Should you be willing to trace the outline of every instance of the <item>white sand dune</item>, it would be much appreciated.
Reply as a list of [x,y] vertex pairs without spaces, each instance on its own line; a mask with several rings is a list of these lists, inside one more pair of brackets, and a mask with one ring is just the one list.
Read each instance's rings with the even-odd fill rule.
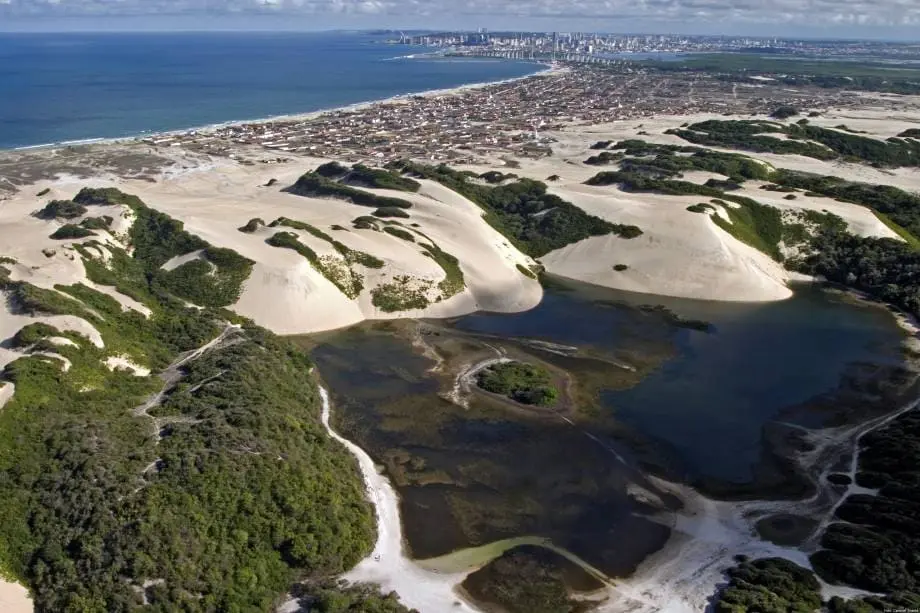
[[[158,184],[139,183],[120,186],[162,211],[183,221],[188,229],[213,244],[233,249],[257,262],[234,310],[277,332],[289,334],[313,332],[346,326],[368,319],[407,317],[450,317],[480,309],[512,313],[534,307],[543,296],[539,283],[523,275],[516,266],[534,263],[482,220],[482,211],[471,202],[437,184],[426,182],[420,194],[372,190],[412,201],[411,218],[400,222],[421,232],[443,250],[458,257],[467,287],[463,292],[424,309],[387,313],[372,305],[371,289],[402,274],[436,283],[445,277],[442,269],[417,246],[382,232],[351,229],[351,220],[371,213],[372,209],[332,199],[306,198],[278,191],[280,186],[292,184],[301,173],[317,165],[316,161],[301,160],[267,167],[223,166],[206,173],[188,173]],[[355,265],[354,270],[364,277],[364,290],[355,301],[348,298],[299,254],[265,244],[265,239],[278,231],[292,232],[320,256],[338,256],[328,243],[304,231],[286,227],[262,228],[248,235],[237,230],[250,219],[259,217],[268,223],[282,216],[311,224],[352,249],[369,253],[385,261],[384,269],[374,270]],[[271,177],[278,179],[277,187],[263,187]],[[348,230],[332,230],[335,225]],[[418,242],[428,242],[418,235]]]
[[15,385],[11,382],[5,382],[0,388],[0,409],[13,397],[15,389]]
[[[590,213],[616,223],[635,224],[643,230],[642,236],[626,240],[612,235],[589,238],[555,251],[540,259],[551,273],[599,285],[637,292],[690,298],[753,302],[779,300],[792,296],[786,284],[789,275],[780,265],[761,252],[737,240],[713,224],[708,215],[686,211],[687,206],[701,201],[698,197],[623,193],[612,187],[575,186],[551,187],[553,192]],[[627,265],[627,270],[615,271],[615,265]]]
[[150,375],[150,369],[141,366],[134,363],[126,356],[111,356],[106,359],[104,363],[109,370],[124,369],[130,370],[136,376],[142,377]]
[[34,610],[34,605],[27,589],[18,583],[10,582],[0,579],[0,610],[4,613],[32,613]]

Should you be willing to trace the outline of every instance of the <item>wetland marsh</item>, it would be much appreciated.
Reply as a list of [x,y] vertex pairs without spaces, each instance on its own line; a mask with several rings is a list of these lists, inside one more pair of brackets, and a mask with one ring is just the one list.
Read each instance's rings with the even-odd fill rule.
[[[629,576],[668,542],[686,501],[660,480],[688,484],[713,497],[803,497],[814,485],[811,476],[794,472],[792,458],[809,446],[802,432],[884,412],[909,387],[900,347],[903,336],[892,317],[877,306],[856,303],[815,287],[801,287],[789,301],[764,304],[732,304],[666,299],[555,281],[538,307],[519,314],[478,313],[450,320],[373,322],[303,339],[335,401],[334,427],[363,448],[384,471],[398,493],[405,551],[412,558],[453,573],[459,551],[493,551],[464,570],[484,569],[464,583],[464,594],[478,602],[494,592],[488,581],[508,581],[524,568],[539,569],[539,579],[577,594],[579,582],[566,564],[532,553],[534,545],[561,552],[595,580],[610,581]],[[526,405],[478,388],[474,374],[491,363],[532,363],[559,389],[559,400],[550,406]],[[507,610],[494,603],[484,610]]]

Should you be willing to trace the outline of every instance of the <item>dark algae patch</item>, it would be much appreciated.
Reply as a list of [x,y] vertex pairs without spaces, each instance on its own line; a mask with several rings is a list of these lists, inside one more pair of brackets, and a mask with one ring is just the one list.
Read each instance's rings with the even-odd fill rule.
[[537,546],[522,546],[510,550],[467,577],[462,584],[463,589],[479,604],[491,612],[512,613],[579,613],[592,610],[594,602],[572,599],[571,592],[588,592],[603,588],[604,584],[559,554]]

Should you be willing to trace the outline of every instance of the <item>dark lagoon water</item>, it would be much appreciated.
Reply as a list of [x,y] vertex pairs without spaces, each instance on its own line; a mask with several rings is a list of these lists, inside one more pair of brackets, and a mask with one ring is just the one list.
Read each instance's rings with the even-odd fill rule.
[[751,480],[753,467],[760,458],[762,427],[782,410],[836,388],[850,365],[861,362],[891,363],[897,360],[895,349],[902,334],[891,316],[881,308],[854,304],[817,288],[801,286],[789,300],[769,303],[723,303],[663,298],[571,284],[572,291],[549,290],[542,304],[528,312],[510,315],[479,313],[460,318],[456,327],[473,332],[543,339],[561,344],[618,347],[667,334],[660,322],[638,320],[632,308],[611,306],[611,302],[630,304],[663,304],[682,317],[706,320],[715,326],[710,333],[685,328],[676,335],[677,355],[634,387],[626,390],[601,392],[601,401],[623,423],[671,448],[691,475],[741,483]]
[[217,123],[320,110],[397,95],[523,76],[537,71],[541,66],[528,62],[425,57],[399,57],[427,50],[381,44],[382,38],[358,33],[239,33],[13,34],[0,33],[0,149],[103,137],[119,137],[202,126]]
[[[762,434],[779,419],[821,427],[832,412],[814,407],[815,398],[830,399],[858,364],[899,365],[902,334],[889,313],[807,285],[786,301],[762,304],[734,304],[670,299],[615,291],[566,281],[551,284],[537,308],[518,314],[477,313],[443,322],[370,322],[310,339],[311,354],[334,397],[336,427],[384,467],[400,494],[400,511],[412,556],[425,559],[515,536],[542,535],[613,576],[624,576],[668,539],[669,529],[652,518],[660,508],[630,494],[635,484],[672,510],[679,504],[647,477],[646,467],[674,479],[737,495],[801,492],[801,478],[787,474],[765,450],[776,449]],[[461,407],[443,396],[470,365],[495,357],[497,351],[520,360],[540,362],[569,378],[572,403],[547,410],[521,410],[477,393],[468,396]],[[679,318],[710,321],[710,331],[695,330]],[[423,345],[442,358],[438,368],[418,350]],[[865,405],[864,391],[844,399]],[[849,406],[835,395],[830,406]],[[884,379],[887,368],[872,371]]]

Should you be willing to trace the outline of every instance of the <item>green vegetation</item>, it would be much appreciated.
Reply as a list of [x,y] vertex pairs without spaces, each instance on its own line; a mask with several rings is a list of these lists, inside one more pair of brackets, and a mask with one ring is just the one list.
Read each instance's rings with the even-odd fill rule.
[[699,203],[692,205],[688,206],[686,210],[691,212],[698,213],[706,213],[717,210],[713,206],[707,203]]
[[362,276],[352,271],[345,261],[327,256],[321,258],[308,246],[300,242],[296,234],[289,232],[277,232],[265,241],[271,246],[291,249],[297,252],[307,259],[311,265],[339,289],[343,294],[352,299],[356,298],[364,288]]
[[465,287],[465,282],[463,273],[459,265],[458,259],[453,255],[442,250],[428,237],[423,235],[429,242],[428,244],[420,243],[425,255],[431,258],[441,267],[445,274],[445,278],[438,283],[438,287],[441,292],[439,300],[449,298],[462,291]]
[[36,344],[49,337],[56,336],[60,336],[60,332],[53,326],[40,322],[36,322],[27,325],[20,329],[14,336],[12,342],[12,347],[21,348]]
[[344,258],[345,262],[348,266],[359,264],[368,268],[380,269],[384,266],[384,262],[378,258],[372,255],[362,251],[352,249],[316,227],[308,223],[281,217],[269,224],[269,227],[283,226],[306,231],[315,237],[327,242]]
[[41,190],[36,194],[36,197],[41,197],[46,195],[50,192],[50,188],[45,188]]
[[74,219],[82,216],[87,212],[87,208],[83,205],[70,200],[53,200],[35,214],[36,217],[49,220],[58,218],[69,219]]
[[737,239],[767,254],[777,261],[782,261],[783,257],[779,249],[779,245],[783,235],[783,227],[782,218],[779,210],[774,207],[745,199],[744,205],[734,207],[729,205],[724,207],[728,220],[719,215],[713,215],[709,218],[723,230]]
[[81,227],[92,230],[109,230],[114,220],[111,216],[94,217],[88,217],[81,220],[80,225]]
[[372,214],[373,216],[381,218],[409,218],[410,216],[406,211],[397,207],[387,206],[376,209]]
[[[890,138],[884,141],[838,130],[798,123],[787,125],[762,120],[709,120],[693,124],[686,129],[668,130],[668,134],[674,134],[694,144],[741,149],[758,152],[769,152],[783,154],[798,154],[824,160],[839,159],[864,162],[883,167],[920,166],[920,142],[899,138]],[[785,135],[786,139],[776,138],[770,134]]]
[[629,268],[628,265],[622,264],[617,264],[613,266],[613,270],[620,272],[627,270]]
[[912,128],[903,131],[896,136],[903,138],[920,138],[920,128]]
[[626,173],[642,175],[652,178],[680,178],[682,172],[695,170],[712,172],[723,175],[735,182],[742,182],[746,179],[767,180],[771,174],[771,168],[767,165],[742,154],[718,152],[698,147],[656,144],[646,142],[641,140],[628,139],[619,142],[609,150],[585,160],[585,164],[598,165],[620,163],[620,170]]
[[406,230],[396,227],[392,226],[385,226],[383,229],[384,232],[408,242],[415,242],[414,235],[410,232]]
[[[337,575],[369,552],[374,537],[373,518],[353,457],[325,434],[319,419],[319,403],[307,356],[286,341],[250,324],[228,332],[222,343],[182,366],[182,378],[143,414],[132,410],[161,389],[163,380],[109,370],[102,362],[107,356],[123,354],[156,370],[216,336],[223,311],[188,309],[166,292],[157,273],[161,262],[191,240],[163,219],[142,221],[146,207],[134,199],[139,223],[131,237],[137,244],[132,256],[114,247],[111,268],[90,260],[86,270],[135,292],[152,311],[150,318],[123,309],[111,297],[79,284],[46,291],[25,283],[0,280],[18,311],[80,315],[100,330],[106,349],[97,348],[80,335],[34,324],[16,335],[23,344],[60,334],[77,344],[54,347],[73,364],[69,372],[33,355],[8,364],[2,376],[17,386],[0,416],[0,565],[31,588],[37,610],[70,612],[151,611],[269,611],[297,579]],[[334,586],[316,587],[314,598],[330,611],[345,602],[384,607],[381,611],[403,611],[391,598],[347,590],[337,599]],[[206,259],[222,270],[239,265],[237,254],[207,246]],[[219,304],[219,296],[201,302]]]
[[85,238],[91,236],[95,236],[95,233],[88,229],[79,225],[69,224],[64,224],[48,237],[57,240],[76,239]]
[[379,285],[371,290],[372,304],[381,310],[388,313],[425,308],[429,305],[428,292],[431,288],[432,282],[428,280],[415,278],[408,275],[397,275],[392,282]]
[[536,280],[538,278],[536,274],[528,268],[518,263],[516,266],[518,270],[522,274],[526,277]]
[[883,213],[873,210],[873,214],[885,225],[914,249],[920,250],[920,240],[910,232],[895,222],[889,217]]
[[330,179],[338,179],[346,175],[349,171],[348,167],[343,165],[336,161],[332,161],[321,165],[315,169],[315,173],[323,177]]
[[[920,457],[920,415],[911,410],[882,428],[862,437],[856,483],[862,486],[881,490],[877,495],[849,495],[837,509],[835,517],[842,521],[830,524],[822,536],[821,549],[812,555],[810,560],[818,575],[826,581],[886,594],[845,600],[835,596],[824,607],[831,613],[878,613],[895,610],[911,610],[920,606],[920,580],[916,568],[916,552],[920,542],[917,517],[920,507],[916,467]],[[774,560],[759,560],[744,563],[729,572],[732,579],[729,587],[721,593],[717,611],[740,613],[747,611],[814,611],[820,607],[820,592],[813,573],[781,560],[783,568],[777,573]],[[758,567],[760,571],[752,574],[750,566]]]
[[545,406],[550,406],[557,400],[558,392],[552,383],[550,374],[545,368],[532,364],[512,361],[495,364],[484,369],[477,374],[477,384],[484,390],[505,396],[523,404]]
[[437,181],[480,206],[486,213],[484,217],[487,223],[504,235],[522,251],[533,257],[538,257],[585,238],[613,233],[625,238],[631,238],[641,234],[641,230],[635,226],[613,224],[586,213],[577,207],[546,191],[546,185],[538,181],[523,179],[495,186],[484,185],[470,180],[469,175],[452,169],[445,165],[430,166],[404,161],[393,163],[393,168],[417,176]]
[[377,231],[378,227],[379,219],[372,216],[360,216],[352,220],[352,227],[355,229],[369,229]]
[[[808,195],[820,195],[868,207],[877,213],[884,215],[883,221],[890,221],[913,236],[920,236],[920,196],[889,185],[879,185],[855,182],[832,176],[825,176],[782,169],[776,172],[773,179],[776,183],[786,187],[807,190]],[[913,239],[907,242],[915,243]]]
[[790,118],[799,114],[799,110],[794,107],[786,105],[778,107],[770,114],[770,117],[775,119],[782,120]]
[[[630,172],[610,171],[599,173],[585,182],[590,185],[618,185],[623,191],[652,192],[670,195],[704,195],[713,197],[712,203],[723,205],[729,217],[728,221],[717,215],[710,216],[714,223],[737,239],[762,251],[778,261],[783,259],[779,246],[784,231],[780,211],[774,207],[762,204],[749,198],[727,194],[718,189],[685,181],[652,178]],[[705,212],[707,204],[697,204],[687,208],[694,212]],[[730,202],[737,206],[732,206],[725,201]]]
[[497,171],[488,171],[479,175],[479,178],[490,184],[499,184],[505,181],[509,181],[518,178],[518,175],[511,173],[504,173]]
[[208,246],[202,253],[202,258],[190,261],[169,271],[162,270],[157,272],[155,278],[156,283],[172,293],[200,306],[219,307],[235,303],[239,298],[243,284],[249,276],[254,262],[229,249]]
[[403,199],[378,195],[341,183],[315,172],[308,172],[301,176],[295,184],[283,190],[297,195],[309,197],[332,197],[363,206],[381,208],[385,207],[390,208],[407,209],[412,207],[411,202]]
[[[84,188],[73,200],[81,205],[124,204],[131,208],[136,217],[127,237],[134,251],[130,258],[123,250],[107,247],[113,254],[113,261],[108,265],[93,257],[86,243],[80,250],[90,281],[114,286],[121,292],[142,302],[149,300],[151,296],[166,293],[201,306],[214,307],[228,306],[238,300],[244,282],[249,276],[253,262],[231,250],[213,247],[203,240],[185,231],[183,223],[148,207],[139,199],[112,188],[102,189]],[[203,253],[200,259],[188,262],[170,271],[162,270],[162,266],[173,258],[199,250]]]
[[822,537],[820,550],[811,557],[814,568],[823,579],[877,592],[911,592],[920,601],[920,576],[916,568],[916,553],[920,544],[918,482],[916,468],[920,455],[920,415],[912,410],[882,428],[866,435],[860,440],[859,471],[856,476],[857,485],[880,489],[878,495],[849,495],[837,509],[836,516],[842,523],[831,523]]
[[265,225],[265,221],[260,218],[252,218],[243,226],[237,229],[241,232],[246,233],[253,233],[261,227]]
[[369,167],[356,163],[348,173],[341,178],[341,182],[350,185],[361,187],[387,189],[409,192],[417,192],[422,185],[416,181],[389,170]]
[[810,571],[782,558],[766,558],[752,561],[745,561],[728,571],[729,584],[719,593],[715,613],[813,613],[820,609],[822,602],[819,582]]
[[372,168],[362,164],[356,164],[350,168],[334,161],[318,166],[313,173],[323,178],[338,182],[342,184],[358,187],[388,189],[409,192],[417,192],[421,186],[418,182],[402,176],[398,173],[386,169]]
[[327,581],[323,583],[306,586],[307,594],[300,598],[299,602],[303,610],[318,613],[418,613],[415,609],[409,610],[400,603],[395,592],[385,595],[381,595],[375,586],[358,584],[354,585],[348,585],[331,581]]
[[[509,613],[577,613],[593,609],[591,602],[580,602],[570,597],[567,583],[570,576],[576,572],[585,573],[579,569],[573,569],[571,562],[553,552],[535,546],[521,546],[508,551],[485,566],[468,576],[463,583],[463,587],[477,601],[497,606]],[[599,588],[603,585],[596,581],[594,587]]]

